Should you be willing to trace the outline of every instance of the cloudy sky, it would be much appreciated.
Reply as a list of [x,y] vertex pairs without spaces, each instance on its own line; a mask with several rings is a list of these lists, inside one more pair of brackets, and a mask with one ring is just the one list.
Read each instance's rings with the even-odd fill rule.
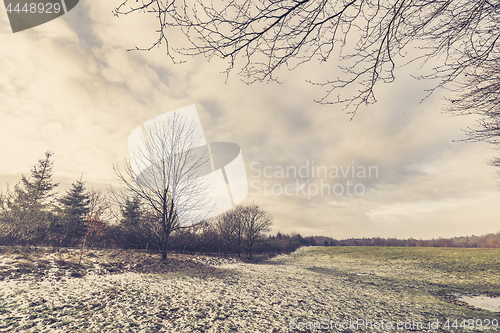
[[[255,202],[276,217],[273,231],[298,232],[304,235],[327,235],[335,238],[372,237],[429,238],[476,235],[499,231],[500,197],[495,169],[486,163],[497,153],[486,144],[453,142],[464,138],[463,128],[474,124],[477,119],[472,116],[455,117],[442,112],[444,93],[436,94],[420,103],[430,83],[413,80],[409,75],[418,68],[404,68],[398,71],[396,83],[377,87],[378,103],[359,110],[353,120],[338,106],[317,105],[313,100],[322,97],[324,91],[307,83],[307,79],[325,79],[335,71],[336,59],[324,64],[310,63],[292,72],[285,70],[278,73],[283,84],[259,83],[248,86],[233,74],[225,84],[223,61],[189,58],[185,64],[175,65],[166,57],[164,45],[149,52],[125,51],[136,46],[148,47],[156,40],[156,20],[145,13],[114,18],[112,11],[121,1],[81,1],[74,9],[62,17],[32,29],[13,34],[5,10],[0,11],[0,188],[12,186],[49,150],[54,153],[54,173],[63,190],[82,175],[89,188],[104,189],[107,184],[117,184],[112,175],[112,166],[128,157],[127,137],[134,128],[157,115],[191,104],[196,105],[208,141],[229,141],[240,145],[245,161],[250,193],[243,203]],[[318,166],[329,173],[312,176],[312,170]],[[303,173],[294,175],[294,169]]]

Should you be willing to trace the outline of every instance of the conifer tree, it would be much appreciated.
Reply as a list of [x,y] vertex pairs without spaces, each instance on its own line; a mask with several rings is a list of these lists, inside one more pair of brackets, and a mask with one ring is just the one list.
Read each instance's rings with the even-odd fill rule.
[[121,209],[122,217],[121,221],[122,225],[126,228],[137,226],[140,220],[141,216],[141,206],[139,198],[136,197],[132,199],[128,198],[127,197]]
[[86,191],[85,187],[85,183],[81,179],[77,181],[72,183],[72,187],[68,190],[64,196],[58,200],[61,205],[62,212],[67,216],[76,218],[82,221],[86,218],[89,212],[89,195]]
[[31,206],[31,207],[45,203],[46,200],[49,199],[56,194],[52,192],[58,185],[58,183],[54,183],[52,179],[52,170],[54,162],[51,159],[53,153],[49,151],[45,153],[45,158],[38,161],[38,164],[31,169],[31,176],[27,179],[23,174],[21,178],[22,190],[27,200],[27,204]]
[[51,159],[53,153],[49,151],[45,153],[45,158],[39,160],[37,164],[31,168],[31,175],[28,177],[22,174],[21,182],[15,185],[13,192],[8,191],[2,195],[3,206],[0,218],[6,230],[3,236],[15,242],[28,243],[38,240],[42,241],[45,237],[46,232],[53,216],[51,215],[52,203],[50,200],[55,194],[54,189],[59,185],[52,180],[52,170],[54,162]]
[[67,190],[65,195],[57,200],[60,205],[59,210],[59,219],[54,226],[54,228],[59,237],[59,245],[63,245],[65,243],[68,245],[76,243],[84,236],[86,229],[85,222],[87,219],[90,211],[89,204],[90,201],[89,196],[85,188],[85,183],[80,179],[79,181],[73,182],[71,188]]

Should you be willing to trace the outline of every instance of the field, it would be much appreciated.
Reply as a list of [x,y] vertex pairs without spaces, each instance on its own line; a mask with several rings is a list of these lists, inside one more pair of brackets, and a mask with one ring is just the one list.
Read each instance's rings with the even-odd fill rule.
[[0,332],[289,332],[293,331],[312,332],[476,332],[495,331],[493,323],[500,319],[500,314],[472,307],[458,300],[458,296],[478,294],[500,296],[500,249],[351,247],[309,247],[259,263],[247,263],[237,260],[194,255],[171,255],[167,263],[160,264],[159,255],[129,251],[104,250],[85,252],[82,257],[77,249],[63,252],[13,250],[3,249],[0,255]]

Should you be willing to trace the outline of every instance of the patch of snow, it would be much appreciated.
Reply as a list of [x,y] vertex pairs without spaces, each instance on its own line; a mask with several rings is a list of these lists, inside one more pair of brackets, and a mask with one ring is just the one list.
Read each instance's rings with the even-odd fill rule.
[[493,312],[500,312],[500,297],[490,297],[482,295],[477,295],[479,296],[461,296],[458,298],[459,300],[467,303],[476,307],[487,310]]

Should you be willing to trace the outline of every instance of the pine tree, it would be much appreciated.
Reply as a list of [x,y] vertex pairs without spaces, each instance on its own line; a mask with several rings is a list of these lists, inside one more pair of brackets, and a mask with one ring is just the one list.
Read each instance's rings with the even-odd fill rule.
[[129,248],[144,248],[148,242],[147,234],[151,230],[147,230],[148,222],[144,211],[142,210],[140,198],[136,197],[130,198],[127,197],[123,203],[121,209],[122,218],[120,219],[121,229],[121,238],[122,246]]
[[8,191],[3,197],[3,204],[1,217],[3,224],[8,225],[8,238],[15,243],[29,243],[35,241],[42,241],[45,237],[46,230],[49,226],[52,216],[51,211],[51,202],[47,200],[51,198],[56,194],[52,191],[58,186],[58,183],[53,182],[52,175],[53,162],[51,158],[53,154],[49,151],[45,153],[45,158],[39,160],[37,164],[32,168],[30,178],[22,175],[20,183],[15,185],[13,193]]
[[120,221],[125,228],[128,228],[137,226],[140,220],[141,216],[141,208],[140,199],[136,197],[132,199],[127,198],[121,209],[122,217],[121,221]]
[[89,195],[86,191],[85,187],[85,183],[81,179],[77,181],[72,183],[72,187],[68,190],[64,196],[58,200],[61,205],[61,209],[64,215],[80,219],[82,221],[86,218],[89,212]]
[[39,204],[43,204],[45,200],[49,199],[56,194],[50,192],[57,187],[59,183],[53,183],[52,176],[53,161],[51,161],[52,153],[49,151],[45,153],[45,159],[40,159],[37,164],[31,170],[31,178],[26,178],[23,174],[21,178],[23,196],[27,200],[27,204],[33,207]]
[[60,235],[60,246],[64,243],[74,243],[84,236],[86,230],[85,223],[86,220],[90,211],[89,205],[90,201],[89,195],[85,188],[85,183],[81,179],[72,183],[71,187],[65,195],[58,200],[60,217],[59,223],[54,227]]

